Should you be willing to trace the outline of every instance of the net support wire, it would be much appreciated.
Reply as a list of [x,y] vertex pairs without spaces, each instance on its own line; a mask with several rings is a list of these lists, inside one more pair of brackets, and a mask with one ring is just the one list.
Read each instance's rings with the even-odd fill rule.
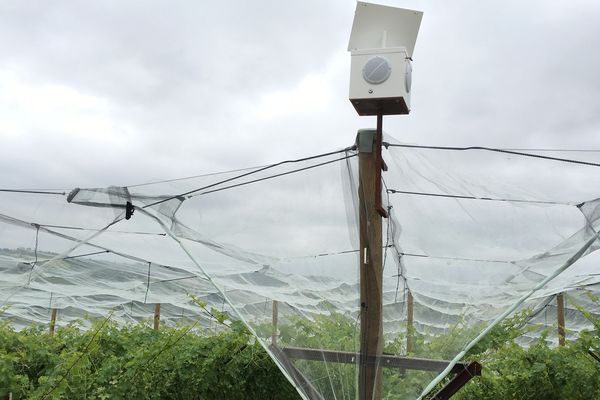
[[436,150],[459,151],[477,150],[501,153],[541,159],[546,160],[570,163],[591,166],[600,167],[600,163],[597,163],[580,160],[547,156],[544,155],[528,153],[506,149],[477,146],[459,147],[445,146],[435,146],[415,145],[395,143],[383,142],[383,146],[387,148],[392,147],[396,147],[417,149]]

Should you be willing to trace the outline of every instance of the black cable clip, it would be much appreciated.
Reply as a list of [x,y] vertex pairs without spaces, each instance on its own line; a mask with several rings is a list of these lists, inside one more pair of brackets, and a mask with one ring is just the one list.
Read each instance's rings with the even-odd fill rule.
[[133,205],[130,201],[127,201],[126,206],[125,219],[128,220],[131,218],[134,213],[134,209],[135,209]]

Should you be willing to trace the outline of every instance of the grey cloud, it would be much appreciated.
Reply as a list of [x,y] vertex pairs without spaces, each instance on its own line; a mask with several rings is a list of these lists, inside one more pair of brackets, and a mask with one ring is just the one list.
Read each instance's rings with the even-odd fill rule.
[[[374,124],[371,118],[357,118],[347,99],[348,65],[336,66],[331,87],[333,98],[327,109],[266,120],[257,120],[251,116],[262,95],[275,90],[292,90],[308,73],[321,74],[345,48],[355,2],[341,0],[333,2],[204,2],[184,4],[156,2],[46,3],[3,3],[0,13],[0,68],[9,69],[33,84],[57,83],[109,101],[113,121],[130,125],[123,135],[124,142],[132,142],[123,148],[65,138],[59,131],[31,146],[44,132],[31,132],[28,138],[10,140],[3,152],[25,153],[37,160],[16,166],[24,185],[31,179],[58,181],[58,174],[46,174],[40,161],[50,149],[59,156],[66,170],[78,172],[68,179],[118,183],[150,180],[260,164],[346,146],[353,140],[356,129]],[[413,108],[411,115],[386,118],[385,131],[406,142],[556,147],[598,147],[594,134],[600,125],[599,78],[600,58],[594,50],[599,47],[600,29],[597,23],[600,7],[590,2],[538,1],[423,3],[400,1],[388,3],[424,9],[425,15],[415,50]]]

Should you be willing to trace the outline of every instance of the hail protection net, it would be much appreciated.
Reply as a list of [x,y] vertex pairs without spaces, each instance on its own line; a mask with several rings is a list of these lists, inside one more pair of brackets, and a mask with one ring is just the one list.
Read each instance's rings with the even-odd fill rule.
[[[595,269],[600,210],[600,169],[596,166],[479,149],[463,150],[409,148],[387,137],[383,157],[388,168],[382,180],[382,205],[389,215],[381,227],[383,326],[383,346],[374,360],[361,356],[361,325],[359,211],[363,205],[360,190],[358,152],[354,148],[265,167],[122,187],[68,189],[64,191],[0,191],[0,260],[1,318],[9,320],[17,329],[35,322],[48,324],[52,309],[58,309],[57,325],[77,324],[85,330],[95,318],[108,318],[121,324],[152,320],[155,304],[161,304],[161,323],[194,326],[196,335],[227,328],[216,321],[224,313],[233,321],[243,321],[304,399],[359,399],[361,362],[379,366],[383,398],[428,398],[463,367],[463,357],[505,318],[525,311],[530,324],[555,325],[554,296],[564,291],[573,332],[587,325],[576,304],[594,311],[597,306],[586,293],[596,293],[599,282]],[[600,162],[598,153],[576,154],[591,164]],[[564,153],[536,152],[548,157],[564,158]],[[523,341],[535,339],[535,329]]]

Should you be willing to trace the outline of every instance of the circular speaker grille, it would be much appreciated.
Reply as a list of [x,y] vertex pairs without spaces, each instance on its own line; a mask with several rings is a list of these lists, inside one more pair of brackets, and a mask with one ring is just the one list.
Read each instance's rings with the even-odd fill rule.
[[391,73],[391,67],[388,61],[384,58],[379,56],[375,56],[367,61],[363,68],[363,77],[368,83],[373,84],[379,84],[385,82],[389,77]]

